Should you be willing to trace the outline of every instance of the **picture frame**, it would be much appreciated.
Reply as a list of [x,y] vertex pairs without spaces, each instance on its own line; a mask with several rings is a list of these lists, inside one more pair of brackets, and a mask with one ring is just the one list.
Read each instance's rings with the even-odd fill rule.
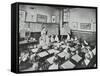
[[80,23],[80,29],[92,30],[91,29],[91,23]]
[[33,14],[29,13],[27,13],[26,16],[26,20],[24,21],[29,22],[36,22],[35,17]]
[[37,14],[37,22],[47,23],[47,16],[43,15]]
[[[98,28],[97,19],[97,7],[89,6],[84,6],[66,5],[49,4],[35,3],[34,3],[16,2],[11,4],[11,72],[17,73],[17,74],[21,73],[25,73],[42,72],[60,71],[75,70],[93,69],[97,69],[98,67],[98,54],[97,47],[98,49],[97,41],[97,26]],[[56,51],[52,50],[50,52],[47,46],[43,47],[42,47],[44,51],[39,51],[36,53],[32,54],[33,56],[36,55],[37,59],[31,58],[34,60],[30,61],[30,51],[30,50],[34,52],[33,48],[40,48],[38,45],[40,38],[41,40],[41,35],[43,35],[47,33],[48,31],[47,32],[44,26],[41,30],[42,32],[41,34],[40,30],[40,26],[47,25],[56,25],[57,27],[56,33],[57,32],[59,33],[55,34],[51,34],[56,36],[57,38],[57,35],[59,40],[55,42],[61,43],[62,45],[60,46],[52,42],[52,44],[56,45],[62,48],[58,48],[61,50],[67,46],[64,46],[63,44],[65,43],[61,40],[59,39],[66,37],[65,34],[62,34],[61,36],[61,28],[60,28],[63,24],[62,15],[59,14],[62,14],[62,11],[61,11],[57,13],[53,12],[52,14],[52,10],[56,10],[58,11],[63,9],[64,8],[68,8],[70,9],[75,8],[75,10],[80,9],[91,9],[95,10],[95,22],[93,28],[95,28],[96,30],[91,32],[91,26],[87,26],[87,23],[85,23],[84,19],[82,23],[80,20],[80,27],[77,31],[73,33],[73,29],[70,29],[71,30],[67,33],[67,36],[75,35],[80,34],[76,37],[81,38],[82,38],[82,36],[85,40],[83,40],[86,46],[88,46],[88,44],[86,40],[85,38],[89,39],[89,37],[92,37],[94,42],[91,46],[95,45],[93,49],[94,49],[93,52],[94,60],[91,61],[91,63],[85,64],[84,58],[82,53],[82,58],[76,50],[74,55],[73,52],[68,54],[68,53],[66,54],[61,51],[60,53],[59,50],[54,47],[52,48],[56,49]],[[20,38],[20,30],[19,32],[20,27],[19,25],[20,21],[19,17],[20,13],[19,14],[20,9],[18,8],[22,5],[26,6],[23,11],[22,12],[24,17],[22,17],[23,22],[27,23],[29,27],[28,26],[29,31],[27,31],[28,36],[24,38]],[[34,7],[39,9],[38,12],[34,12],[36,13],[33,15],[26,13],[27,9],[25,9],[28,6],[33,6],[32,8]],[[57,25],[54,20],[53,24],[52,22],[52,16],[56,15],[56,14],[60,15],[59,18],[59,22]],[[72,13],[72,17],[75,18],[71,21],[70,17],[68,21],[70,21],[65,23],[69,23],[68,24],[69,27],[70,23],[71,22],[75,22],[73,25],[77,26],[77,20],[79,20],[79,19],[76,19],[77,17],[73,17],[73,15]],[[36,25],[38,24],[39,26],[39,31],[32,31],[35,28],[30,26],[35,25]],[[70,50],[73,51],[76,49],[72,47],[75,45],[69,44],[70,48],[71,46]],[[95,35],[90,35],[87,37],[88,34],[83,33],[85,32],[90,32],[94,34]],[[43,13],[39,12],[40,10],[41,12],[40,7],[44,7],[47,8],[47,9],[41,11]],[[78,39],[76,38],[69,38],[70,40],[66,42],[72,43],[70,42],[74,40],[72,39]],[[24,64],[24,59],[24,58],[28,57],[27,58],[26,60],[29,62]],[[34,68],[33,64],[36,66],[34,67],[38,66],[34,71],[33,66]],[[85,31],[81,30],[80,29],[81,29],[90,30],[90,31]],[[26,27],[21,25],[23,27],[21,28],[22,30]],[[79,64],[80,61],[81,63],[81,60],[84,61],[83,63]],[[50,9],[53,8],[50,12],[50,10],[47,10]],[[66,27],[64,31],[66,31],[66,28],[68,29],[67,27]],[[53,28],[53,32],[55,33],[55,31]],[[36,44],[37,45],[33,47],[34,44]],[[22,56],[24,55],[23,59],[22,60]],[[22,62],[23,64],[21,65],[20,63]],[[31,66],[33,68],[28,68]],[[67,56],[70,56],[68,59]],[[78,15],[76,14],[74,14],[74,15]],[[84,14],[85,16],[87,15],[85,14]],[[84,18],[83,15],[82,18]],[[32,38],[30,37],[31,35],[32,37]],[[95,38],[93,37],[93,36],[95,36]],[[41,44],[44,45],[44,44],[45,43]],[[51,59],[54,58],[54,60]],[[58,61],[55,60],[58,59]],[[28,70],[26,69],[27,67],[28,69]],[[38,29],[37,26],[36,28]],[[29,61],[27,60],[28,59],[29,59]],[[84,66],[79,66],[82,65]],[[76,27],[75,29],[77,29]],[[83,39],[79,39],[81,40]],[[42,49],[38,49],[40,50]],[[26,14],[28,15],[25,15]],[[27,18],[28,17],[30,18]],[[31,27],[31,30],[30,29]],[[81,47],[82,49],[82,46]],[[54,53],[55,52],[57,53]],[[56,64],[53,64],[54,63]]]
[[56,23],[56,16],[52,16],[52,23]]
[[25,19],[26,12],[22,10],[20,10],[19,13],[19,19],[22,19],[19,21],[23,21],[24,23]]
[[78,29],[78,22],[72,22],[72,28],[74,29]]

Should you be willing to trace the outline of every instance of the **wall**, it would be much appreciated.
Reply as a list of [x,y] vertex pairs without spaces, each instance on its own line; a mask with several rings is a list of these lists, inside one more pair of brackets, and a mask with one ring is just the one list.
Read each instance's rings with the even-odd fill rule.
[[[85,8],[73,8],[71,9],[70,10],[70,26],[72,29],[76,29],[74,28],[72,23],[75,22],[73,23],[77,23],[78,27],[77,25],[77,30],[86,31],[95,31],[96,27],[97,26],[92,24],[96,22],[96,10],[95,9]],[[80,29],[80,23],[91,23],[91,29],[90,30]]]
[[[57,34],[58,32],[58,30],[56,26],[59,26],[56,24],[51,24],[52,18],[52,16],[56,16],[56,23],[59,23],[59,10],[53,7],[46,6],[42,6],[28,5],[20,5],[19,9],[26,12],[26,15],[27,16],[25,16],[27,21],[30,19],[26,17],[28,16],[27,15],[30,14],[34,16],[34,21],[29,23],[23,22],[22,21],[20,27],[19,31],[22,35],[20,36],[25,37],[24,33],[21,31],[25,31],[23,32],[28,31],[24,29],[26,28],[27,30],[27,28],[32,32],[40,32],[41,31],[41,27],[42,25],[46,25],[49,30],[49,31],[48,30],[49,34],[53,34],[51,33]],[[47,16],[47,22],[48,24],[39,23],[35,23],[33,22],[37,22],[37,14],[39,14]],[[50,29],[52,29],[52,33],[50,30]]]
[[[96,15],[95,11],[96,11],[95,9],[81,8],[71,8],[70,11],[69,27],[69,28],[73,30],[72,33],[73,31],[73,35],[75,35],[79,38],[82,38],[84,41],[84,39],[90,41],[88,42],[95,41],[96,39],[96,35],[95,33],[96,29],[96,25],[92,24],[96,22],[95,19],[96,21]],[[37,14],[46,15],[47,17],[47,23],[51,23],[51,18],[52,16],[56,16],[57,18],[57,20],[56,20],[58,24],[60,22],[61,23],[59,20],[60,16],[59,18],[60,12],[57,8],[45,6],[22,6],[24,5],[20,6],[20,10],[22,10],[26,12],[27,13],[32,13],[30,14],[34,15],[34,22],[36,22],[37,16]],[[58,30],[57,26],[59,25],[55,24],[50,24],[34,23],[23,23],[25,24],[21,25],[21,29],[22,29],[20,32],[22,32],[21,34],[23,35],[20,35],[24,37],[24,35],[25,31],[28,31],[26,30],[22,30],[25,28],[27,28],[32,32],[39,32],[41,31],[41,27],[42,25],[46,25],[48,29],[48,33],[49,35],[52,34],[58,34]],[[84,29],[80,29],[80,23],[90,23],[91,25],[91,29],[89,30]],[[64,27],[65,31],[68,30],[68,25],[65,29]],[[61,32],[61,35],[66,34],[65,32]],[[73,25],[77,25],[76,29],[74,26],[73,28]],[[30,9],[30,7],[33,8],[35,9]]]
[[[96,10],[95,9],[81,8],[74,8],[70,9],[70,25],[69,25],[72,30],[73,35],[78,36],[76,37],[83,39],[81,40],[85,40],[89,42],[93,45],[97,44],[96,43],[96,25],[92,24],[95,23],[96,23]],[[91,25],[91,29],[89,30],[85,29],[81,29],[80,27],[80,23],[90,23]],[[74,27],[73,26],[73,22],[76,26],[77,24],[76,28]]]
[[28,14],[29,13],[35,16],[34,22],[35,20],[36,22],[37,14],[46,15],[47,17],[47,23],[50,23],[51,21],[51,16],[57,16],[58,18],[57,17],[57,22],[59,22],[59,10],[55,9],[57,8],[47,6],[43,6],[29,5],[20,5],[19,9],[24,11]]
[[[62,35],[66,35],[66,34],[70,29],[75,30],[83,31],[87,31],[92,32],[90,31],[95,32],[96,30],[96,10],[92,8],[69,8],[69,14],[68,18],[69,16],[68,20],[68,24],[66,25],[65,25],[64,29],[61,29],[61,36]],[[85,25],[83,25],[83,26],[85,29],[83,29],[82,30],[82,25],[79,24],[83,24],[86,23],[84,24],[89,24],[91,25],[86,25],[86,28]],[[62,27],[63,24],[61,22],[63,21],[61,21],[60,24],[61,27],[59,28],[63,28]],[[61,18],[60,16],[60,21],[61,19]],[[63,8],[66,9],[68,8]],[[69,24],[69,28],[68,26]]]

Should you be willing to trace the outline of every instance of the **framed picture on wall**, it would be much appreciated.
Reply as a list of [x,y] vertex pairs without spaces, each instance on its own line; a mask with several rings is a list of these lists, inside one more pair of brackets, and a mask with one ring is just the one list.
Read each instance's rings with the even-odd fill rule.
[[72,28],[74,29],[78,29],[78,22],[72,22]]
[[26,12],[22,10],[20,10],[19,13],[19,17],[20,21],[23,21],[24,23],[25,19]]
[[89,30],[91,30],[91,23],[80,23],[80,29]]
[[24,21],[29,22],[36,22],[36,17],[34,16],[35,15],[29,12],[27,12],[26,16],[26,20]]
[[[97,19],[97,7],[82,6],[62,5],[53,4],[27,3],[17,2],[11,4],[11,72],[18,73],[27,73],[40,72],[59,71],[73,70],[88,69],[97,69],[98,65],[97,64]],[[64,15],[63,16],[63,11],[66,14]],[[63,22],[63,18],[64,16],[65,20]],[[34,10],[35,7],[35,12]]]
[[52,16],[52,23],[56,23],[56,16]]
[[47,23],[47,16],[45,15],[37,14],[37,22],[40,22]]

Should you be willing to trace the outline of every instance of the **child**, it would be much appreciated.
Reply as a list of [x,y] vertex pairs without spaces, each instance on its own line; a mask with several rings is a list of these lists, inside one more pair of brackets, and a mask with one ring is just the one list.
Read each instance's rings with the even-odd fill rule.
[[38,52],[38,50],[37,45],[34,45],[34,47],[31,51],[34,53]]
[[57,35],[56,34],[55,41],[59,42],[59,39]]
[[54,39],[54,35],[51,35],[51,42],[52,42],[56,41]]

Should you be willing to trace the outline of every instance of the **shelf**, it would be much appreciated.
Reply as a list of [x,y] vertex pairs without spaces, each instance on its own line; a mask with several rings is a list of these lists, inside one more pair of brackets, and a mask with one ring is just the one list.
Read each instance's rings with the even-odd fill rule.
[[43,24],[54,24],[59,25],[59,23],[51,23],[39,22],[29,22],[25,21],[25,23],[32,23]]

